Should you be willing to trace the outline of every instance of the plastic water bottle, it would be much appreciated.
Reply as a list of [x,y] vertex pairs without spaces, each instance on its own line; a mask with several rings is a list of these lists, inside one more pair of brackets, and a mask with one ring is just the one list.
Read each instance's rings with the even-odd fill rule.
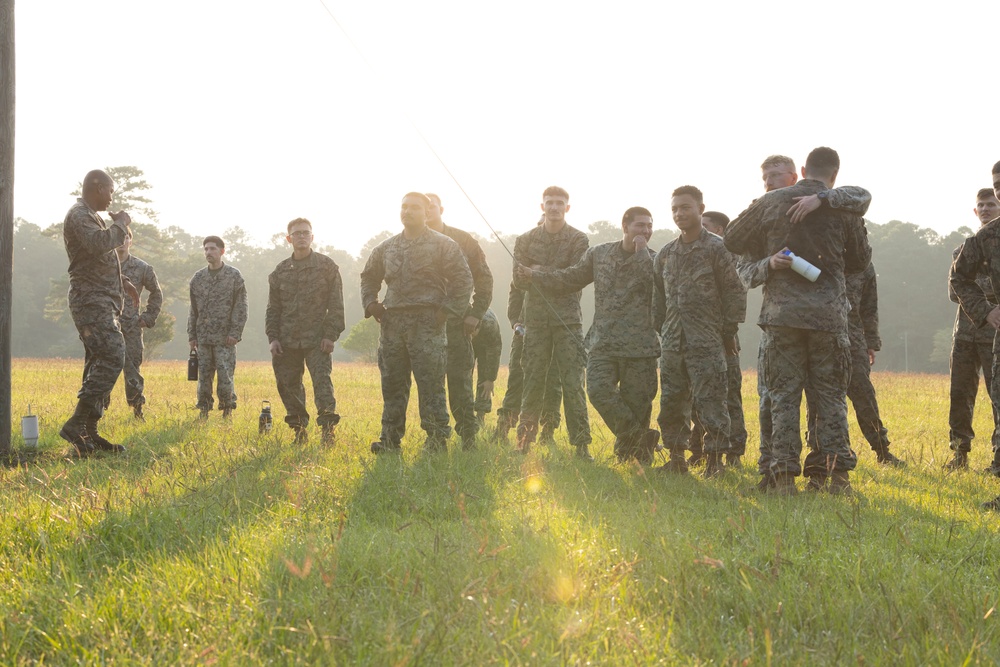
[[811,282],[815,282],[821,274],[821,270],[806,260],[796,255],[791,250],[786,250],[782,253],[792,260],[791,269],[803,277]]
[[523,324],[519,323],[515,325],[514,330],[515,335],[524,337],[526,329]]
[[259,418],[259,434],[263,434],[271,431],[272,425],[272,416],[270,402],[266,400],[262,402],[262,409]]

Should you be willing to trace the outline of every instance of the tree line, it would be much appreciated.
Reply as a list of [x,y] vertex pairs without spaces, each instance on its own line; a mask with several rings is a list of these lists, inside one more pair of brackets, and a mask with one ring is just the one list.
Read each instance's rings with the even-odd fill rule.
[[[878,276],[880,326],[883,348],[875,363],[878,370],[947,373],[948,359],[956,306],[947,297],[947,276],[954,249],[973,233],[965,226],[945,236],[910,223],[893,221],[885,224],[867,224]],[[62,222],[42,227],[22,219],[15,220],[12,316],[12,354],[16,357],[82,357],[83,350],[67,310],[68,262],[61,236]],[[146,331],[147,358],[183,359],[188,355],[186,330],[189,279],[205,262],[201,247],[202,238],[175,226],[161,226],[143,191],[149,188],[135,166],[108,169],[118,185],[115,206],[141,212],[143,221],[133,214],[133,254],[153,265],[163,290],[164,303],[157,326]],[[280,232],[264,247],[255,244],[238,225],[222,232],[226,245],[225,261],[239,269],[245,278],[251,312],[239,350],[241,360],[266,360],[270,358],[263,322],[268,290],[267,275],[292,252]],[[384,231],[369,240],[357,256],[333,247],[316,248],[336,261],[343,277],[347,328],[334,354],[338,360],[374,360],[378,332],[373,320],[364,320],[360,299],[360,273],[373,247],[396,232]],[[512,261],[507,249],[513,249],[515,234],[486,239],[464,226],[479,239],[495,277],[493,308],[503,328],[505,362],[512,333],[505,313]],[[742,367],[756,368],[760,329],[755,325],[761,302],[760,289],[748,292],[747,323],[740,327]],[[587,227],[591,245],[621,239],[619,223],[598,220]],[[649,245],[657,249],[677,235],[669,216],[662,217]],[[582,302],[585,326],[591,321],[594,309],[591,286],[585,290]],[[526,216],[525,232],[536,222]],[[463,228],[463,221],[446,221]]]

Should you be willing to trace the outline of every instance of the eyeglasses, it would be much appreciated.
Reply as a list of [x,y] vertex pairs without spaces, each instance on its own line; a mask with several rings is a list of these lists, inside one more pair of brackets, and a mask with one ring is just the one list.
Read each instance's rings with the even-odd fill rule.
[[297,238],[307,238],[312,236],[312,232],[303,230],[304,231],[298,231],[290,233],[289,236]]

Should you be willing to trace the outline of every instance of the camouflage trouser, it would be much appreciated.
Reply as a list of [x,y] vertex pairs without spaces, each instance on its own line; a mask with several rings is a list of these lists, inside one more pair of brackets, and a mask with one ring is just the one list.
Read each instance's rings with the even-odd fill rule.
[[142,328],[138,324],[123,333],[125,348],[124,366],[123,370],[126,401],[129,406],[141,406],[145,403],[144,390],[144,379],[140,372],[140,368],[143,360],[143,353],[144,349]]
[[847,334],[778,326],[766,326],[763,332],[764,380],[770,404],[772,424],[772,461],[769,467],[772,473],[788,473],[797,475],[803,472],[801,462],[800,409],[803,392],[808,385],[810,389],[815,428],[811,439],[817,447],[806,456],[804,473],[808,476],[826,474],[833,471],[850,471],[856,467],[857,457],[851,449],[848,431],[846,393],[850,377],[850,346]]
[[612,432],[619,437],[649,428],[652,410],[652,402],[657,392],[657,357],[630,358],[594,355],[588,358],[586,378],[588,397]]
[[[498,423],[512,428],[516,425],[519,418],[524,386],[523,354],[524,348],[524,336],[514,333],[512,340],[508,371],[508,381],[502,405],[498,410]],[[553,364],[546,369],[545,388],[543,396],[540,424],[554,429],[558,428],[560,421],[560,406],[562,399],[562,389],[558,377],[558,368]]]
[[477,378],[476,387],[476,394],[474,406],[476,413],[481,414],[492,412],[492,392],[487,390],[487,383],[494,381],[481,378]]
[[237,398],[234,386],[234,376],[236,364],[236,346],[220,345],[204,345],[198,344],[198,398],[197,407],[201,410],[212,410],[213,406],[212,383],[217,373],[217,394],[220,409],[235,409],[237,405]]
[[[729,454],[741,456],[745,453],[747,438],[742,399],[742,373],[739,355],[726,355],[727,371],[727,404],[730,420],[730,436],[728,446],[725,451]],[[697,416],[697,412],[693,408],[692,415],[693,425],[688,447],[694,452],[702,452],[705,432]]]
[[461,438],[472,438],[478,433],[479,426],[475,416],[475,397],[473,389],[473,371],[475,363],[474,351],[471,338],[465,334],[463,319],[450,317],[447,326],[447,365],[446,369],[448,402],[455,420],[455,430]]
[[437,311],[431,308],[389,310],[382,318],[380,333],[378,355],[383,401],[381,442],[390,446],[398,446],[405,433],[406,413],[412,381],[416,381],[421,428],[429,435],[447,438],[451,433],[445,390],[445,377],[447,361],[447,337],[445,325],[437,323]]
[[323,426],[338,424],[340,417],[336,411],[336,402],[331,378],[332,368],[331,354],[322,352],[319,347],[307,348],[291,348],[283,346],[283,354],[272,356],[272,363],[279,395],[286,411],[285,422],[293,429],[303,428],[308,425],[310,418],[307,410],[305,388],[303,382],[304,371],[307,367],[312,382],[317,413],[317,423]]
[[84,324],[77,324],[77,329],[85,350],[85,362],[82,377],[82,386],[78,393],[78,399],[89,406],[93,415],[101,417],[110,398],[110,394],[123,368],[125,356],[125,343],[117,317],[110,312],[105,316]]
[[[771,413],[771,406],[764,380],[765,376],[764,349],[762,340],[759,349],[757,383],[759,399],[759,420],[760,432],[759,436],[760,444],[758,463],[758,473],[763,474],[770,474],[773,457],[773,449],[771,445],[771,440],[773,427]],[[814,402],[813,393],[807,385],[805,391],[806,401],[807,423],[811,423],[809,416],[813,413],[812,406]]]
[[[982,370],[988,393],[992,385],[993,343],[981,343],[955,340],[952,346],[950,358],[950,392],[949,439],[953,450],[967,452],[971,451],[971,442],[975,435],[972,425],[974,408],[980,381],[979,374]],[[996,406],[993,406],[994,426],[998,423]]]
[[582,326],[578,323],[564,326],[529,326],[526,330],[522,365],[524,372],[524,385],[518,430],[519,436],[526,433],[531,443],[539,426],[543,402],[551,366],[557,368],[562,389],[567,428],[570,444],[576,446],[589,445],[591,440],[585,384],[586,353],[583,346]]
[[691,418],[694,409],[706,434],[704,446],[706,452],[719,453],[727,451],[730,433],[730,421],[727,403],[728,384],[724,349],[720,346],[716,348],[689,348],[682,351],[663,350],[660,357],[660,412],[658,418],[663,444],[670,452],[672,457],[682,456],[691,436]]
[[887,431],[880,417],[880,413],[875,390],[871,380],[871,367],[866,345],[862,341],[861,344],[853,344],[851,352],[851,374],[847,392],[848,397],[853,405],[858,423],[863,435],[870,445],[873,451],[880,452],[885,450],[890,443]]

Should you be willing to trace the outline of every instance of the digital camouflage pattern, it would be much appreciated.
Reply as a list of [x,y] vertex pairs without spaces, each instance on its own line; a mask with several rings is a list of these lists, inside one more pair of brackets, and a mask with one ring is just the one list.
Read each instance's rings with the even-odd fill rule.
[[565,292],[557,294],[546,293],[519,281],[516,275],[516,264],[531,267],[538,265],[549,271],[569,268],[581,259],[588,248],[589,240],[586,234],[565,223],[559,231],[553,234],[546,231],[544,225],[540,225],[517,237],[514,248],[515,269],[514,284],[526,292],[520,321],[526,325],[543,326],[557,326],[575,324],[582,324],[582,314],[580,305],[581,291]]
[[464,315],[470,315],[479,320],[483,319],[492,302],[494,286],[494,279],[486,260],[485,254],[477,240],[467,232],[444,224],[442,233],[456,242],[464,255],[472,275],[473,287],[472,301]]
[[283,347],[283,354],[272,356],[272,367],[274,371],[278,392],[286,411],[285,422],[295,431],[308,426],[310,419],[306,402],[306,394],[303,382],[304,370],[308,369],[312,382],[317,415],[317,423],[323,427],[339,424],[340,416],[336,410],[336,401],[331,378],[332,368],[332,358],[330,353],[324,353],[318,345],[310,348],[296,347]]
[[[728,454],[739,456],[745,454],[746,443],[748,436],[745,425],[742,397],[742,373],[739,354],[733,355],[726,354],[727,372],[727,408],[730,419],[730,435],[728,447],[724,451]],[[689,447],[692,452],[703,452],[705,431],[693,408],[692,410],[692,423]]]
[[188,341],[197,341],[199,348],[203,345],[224,345],[228,336],[240,341],[248,316],[248,301],[244,280],[239,270],[224,263],[218,271],[212,271],[206,266],[195,273],[190,282],[190,305],[187,326]]
[[145,290],[148,294],[144,310],[141,314],[128,297],[124,301],[123,313],[120,320],[126,351],[124,362],[124,375],[126,400],[129,406],[141,406],[145,403],[144,390],[144,379],[140,371],[144,353],[143,328],[152,328],[155,324],[162,305],[162,293],[154,269],[146,262],[130,254],[121,265],[121,272],[137,289],[141,293]]
[[492,412],[492,400],[491,393],[487,389],[487,383],[492,383],[497,379],[502,351],[502,341],[499,323],[492,309],[487,309],[482,318],[475,334],[472,339],[475,358],[476,389],[475,412],[480,415]]
[[204,411],[209,411],[213,409],[213,381],[217,375],[217,395],[220,410],[233,409],[237,408],[237,396],[234,385],[234,379],[236,364],[236,346],[219,345],[198,345],[198,354],[197,409]]
[[589,355],[587,366],[587,391],[591,402],[609,428],[619,439],[633,433],[642,433],[649,427],[652,411],[652,403],[657,391],[657,362],[655,357],[610,356],[602,353]]
[[[515,333],[512,338],[508,370],[508,380],[503,402],[497,413],[498,428],[508,430],[518,424],[524,389],[524,373],[523,364],[524,336]],[[545,368],[545,382],[539,422],[542,427],[554,430],[560,426],[561,417],[562,389],[557,369],[554,364]]]

